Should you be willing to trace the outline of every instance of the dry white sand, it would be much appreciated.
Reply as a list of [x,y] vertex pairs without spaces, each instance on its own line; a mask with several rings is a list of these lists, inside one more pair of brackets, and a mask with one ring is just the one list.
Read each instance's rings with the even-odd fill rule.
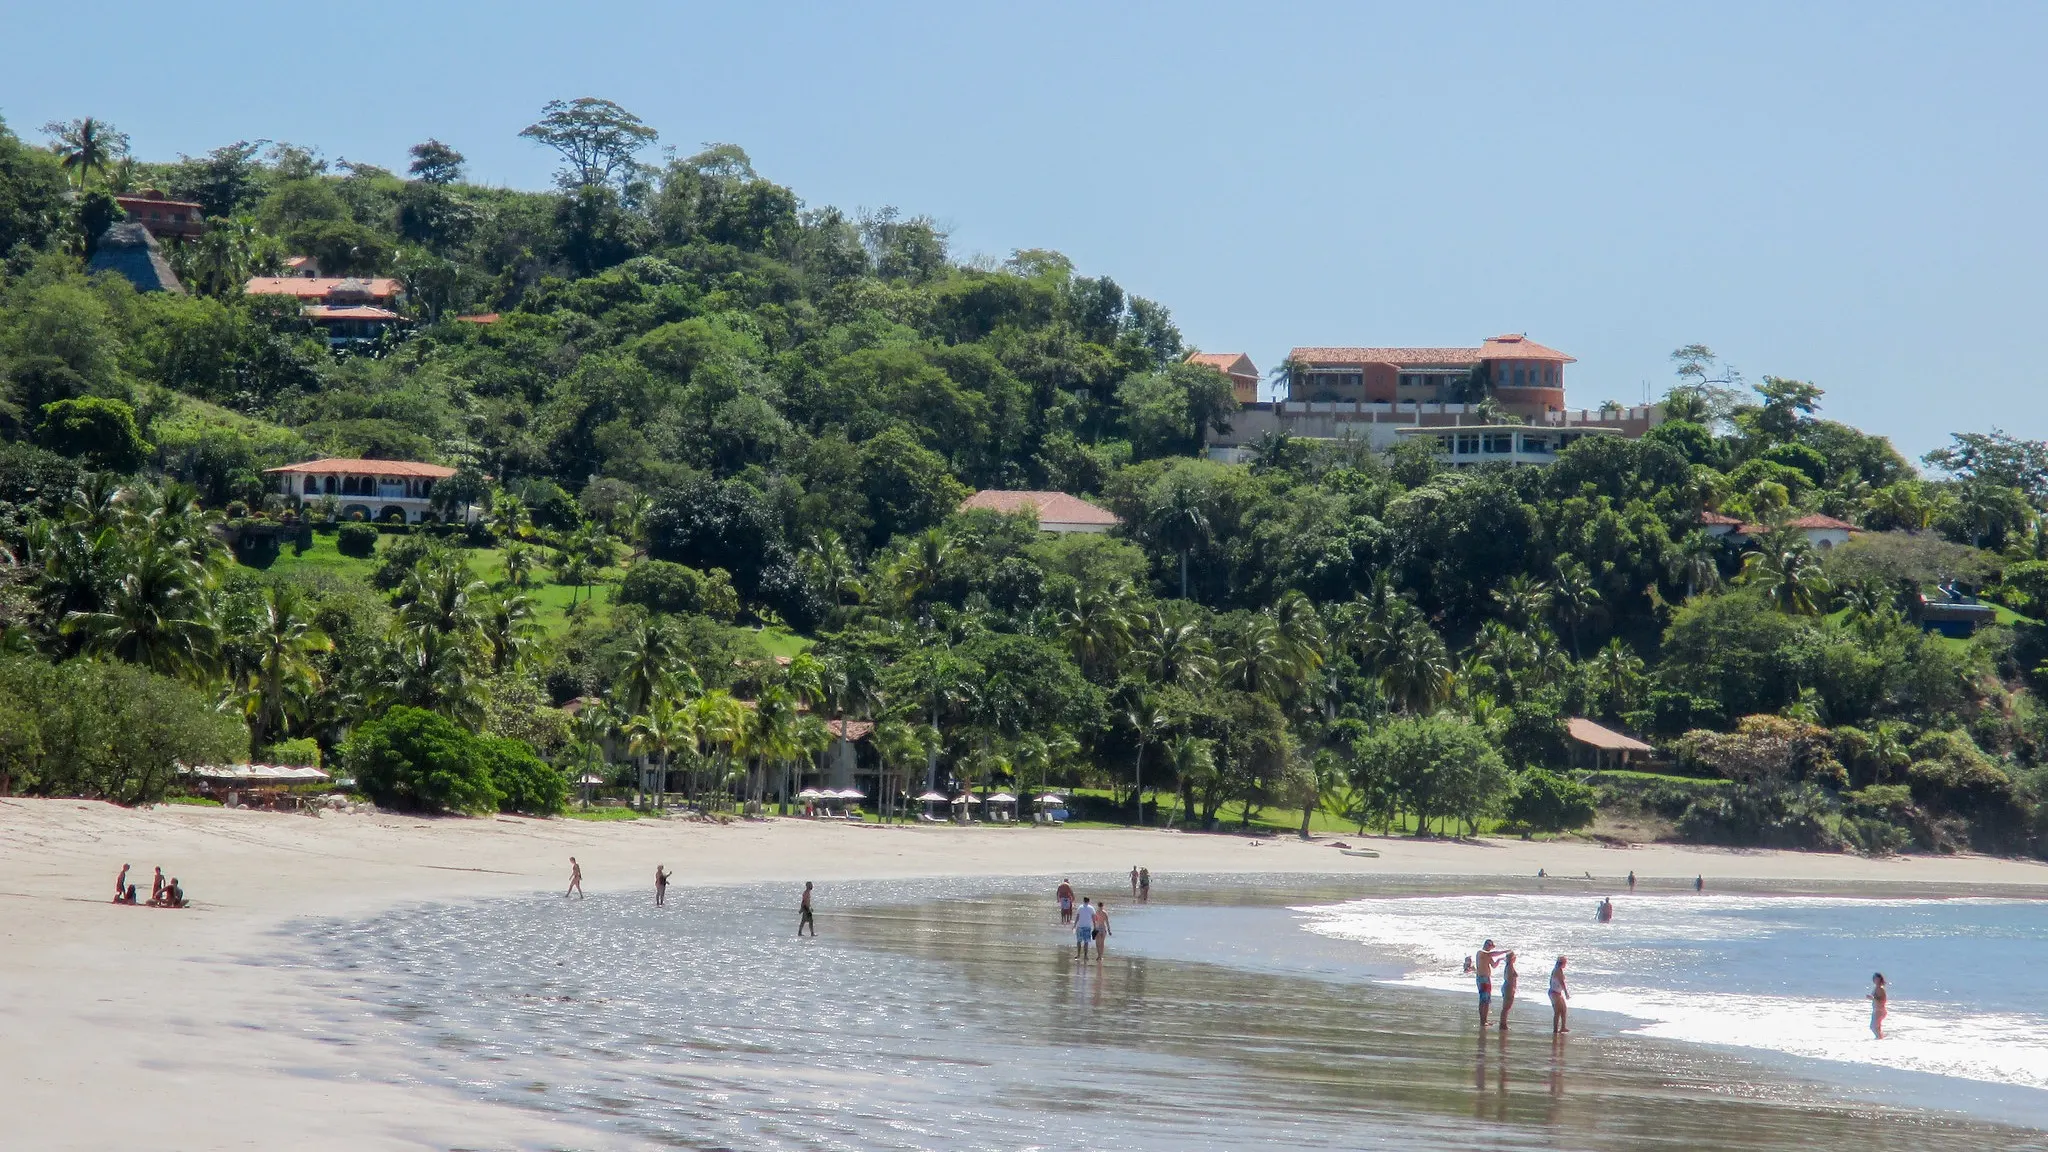
[[[282,951],[273,930],[303,915],[363,916],[403,902],[561,891],[574,854],[590,890],[650,889],[655,864],[667,864],[679,885],[779,881],[817,881],[828,925],[831,881],[913,877],[1121,874],[1137,863],[1151,868],[1163,895],[1177,874],[1305,872],[1373,875],[1532,876],[1540,866],[1556,876],[1636,874],[1645,881],[1765,879],[1848,883],[1880,889],[1896,883],[2041,886],[2048,896],[2048,866],[1986,857],[1869,859],[1796,853],[1505,841],[1464,844],[1349,838],[1382,854],[1375,859],[1346,856],[1328,844],[1132,830],[917,827],[888,829],[790,820],[720,826],[672,821],[425,820],[385,815],[300,816],[186,807],[128,810],[94,802],[0,799],[0,1109],[7,1147],[42,1149],[166,1149],[589,1148],[618,1146],[589,1131],[413,1082],[377,1060],[377,1046],[335,1043],[307,1004],[329,993],[306,987],[303,973],[255,959]],[[180,912],[110,904],[115,874],[124,862],[144,890],[156,864],[181,880],[195,906]]]

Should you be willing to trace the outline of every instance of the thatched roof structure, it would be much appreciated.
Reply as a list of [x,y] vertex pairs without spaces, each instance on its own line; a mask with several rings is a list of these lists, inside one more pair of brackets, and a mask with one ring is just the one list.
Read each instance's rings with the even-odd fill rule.
[[147,228],[139,221],[130,220],[112,224],[99,238],[95,252],[88,266],[88,272],[115,272],[127,279],[141,292],[166,291],[183,293],[185,289],[163,256],[159,244]]

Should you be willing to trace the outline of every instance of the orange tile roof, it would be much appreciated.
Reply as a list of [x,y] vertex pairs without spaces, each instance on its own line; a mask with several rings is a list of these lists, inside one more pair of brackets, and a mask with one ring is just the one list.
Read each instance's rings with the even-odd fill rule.
[[1720,526],[1739,526],[1743,523],[1739,518],[1731,517],[1719,513],[1708,511],[1701,514],[1700,521],[1703,525]]
[[308,319],[318,320],[327,319],[349,319],[392,320],[401,319],[400,314],[379,307],[364,305],[308,305],[302,311]]
[[[1810,514],[1788,520],[1775,527],[1799,530],[1835,530],[1853,532],[1859,531],[1853,525],[1841,520],[1818,514]],[[1773,525],[1757,523],[1744,523],[1737,529],[1740,534],[1753,537],[1767,534],[1773,529]]]
[[1187,363],[1206,365],[1228,374],[1242,361],[1248,374],[1257,375],[1257,370],[1245,353],[1192,353],[1185,359]]
[[962,510],[985,509],[1007,514],[1015,514],[1029,509],[1035,511],[1041,523],[1112,525],[1120,523],[1119,518],[1107,510],[1065,493],[1042,491],[983,490],[966,499],[960,506]]
[[865,738],[871,734],[875,726],[873,721],[861,720],[849,720],[841,721],[837,719],[827,722],[827,728],[834,737],[841,737],[843,724],[843,738],[850,742],[858,741]]
[[1574,717],[1567,719],[1568,736],[1573,740],[1604,750],[1643,752],[1655,752],[1654,748],[1650,745],[1605,727],[1589,719]]
[[1515,334],[1506,334],[1487,339],[1480,347],[1344,347],[1309,346],[1293,348],[1289,358],[1308,364],[1385,364],[1416,367],[1431,366],[1450,367],[1467,366],[1491,359],[1547,360],[1563,363],[1575,362],[1574,358]]
[[323,299],[339,290],[359,291],[373,298],[390,298],[403,290],[399,280],[385,277],[361,278],[312,277],[252,277],[243,288],[248,295],[284,295],[307,299]]
[[310,474],[345,473],[394,477],[412,477],[440,479],[455,476],[456,469],[424,462],[351,458],[324,458],[265,470],[265,474]]
[[460,315],[452,318],[457,321],[478,324],[494,324],[502,317],[496,312],[468,315]]

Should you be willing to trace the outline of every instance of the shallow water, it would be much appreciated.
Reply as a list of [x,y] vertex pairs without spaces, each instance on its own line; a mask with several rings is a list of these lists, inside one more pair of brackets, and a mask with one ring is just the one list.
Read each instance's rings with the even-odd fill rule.
[[[1132,908],[1112,894],[1115,934],[1105,963],[1077,965],[1039,884],[947,885],[947,899],[929,900],[930,882],[830,885],[820,891],[821,939],[794,940],[794,894],[786,889],[672,890],[672,907],[656,910],[645,896],[540,897],[405,909],[362,923],[303,926],[297,936],[335,976],[326,1026],[361,1043],[386,1045],[404,1073],[655,1144],[689,1148],[862,1149],[1557,1147],[2002,1148],[2035,1144],[2039,1133],[1927,1107],[1871,1103],[1869,1088],[1811,1073],[1829,1063],[1772,1052],[1765,1062],[1644,1033],[1641,1019],[1596,1013],[1556,1045],[1533,1014],[1509,1036],[1478,1031],[1467,1002],[1407,973],[1411,963],[1439,964],[1423,931],[1371,918],[1438,916],[1433,929],[1451,941],[1481,909],[1375,899],[1305,878],[1298,884],[1212,885]],[[1528,903],[1501,917],[1520,932],[1570,928],[1569,908]],[[1598,994],[1590,967],[1580,997]]]

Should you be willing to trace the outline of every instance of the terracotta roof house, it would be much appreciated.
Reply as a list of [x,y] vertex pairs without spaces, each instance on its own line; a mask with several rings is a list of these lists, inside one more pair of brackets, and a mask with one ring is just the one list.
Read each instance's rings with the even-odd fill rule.
[[[343,519],[384,520],[415,523],[432,517],[431,494],[435,483],[456,475],[456,469],[424,462],[343,458],[325,458],[264,470],[264,476],[272,478],[278,492],[299,500],[317,502],[333,495],[339,503],[339,511]],[[473,519],[477,512],[468,508],[465,513]]]
[[131,220],[139,223],[160,239],[192,239],[204,234],[205,228],[203,207],[198,203],[174,200],[157,190],[146,190],[136,194],[114,196],[115,201]]
[[1189,354],[1185,362],[1212,367],[1230,378],[1234,397],[1239,404],[1251,404],[1258,402],[1258,388],[1261,377],[1251,359],[1244,353],[1197,353]]
[[166,291],[182,294],[185,290],[163,256],[156,238],[142,223],[131,220],[112,224],[100,237],[87,269],[89,273],[114,272],[125,278],[140,292]]
[[990,510],[1009,515],[1030,512],[1036,516],[1041,531],[1059,533],[1103,533],[1120,523],[1119,518],[1107,510],[1065,493],[1038,491],[982,490],[962,502],[961,510]]
[[364,278],[293,275],[277,277],[254,277],[245,284],[245,295],[293,296],[303,302],[306,319],[325,330],[330,347],[338,348],[375,340],[404,320],[393,308],[403,298],[403,285],[397,279],[385,277]]
[[1477,384],[1509,412],[1534,419],[1564,408],[1564,366],[1575,358],[1516,334],[1504,334],[1486,339],[1478,347],[1355,347],[1309,346],[1293,348],[1289,358],[1296,366],[1289,381],[1290,401],[1355,401],[1373,403],[1440,403],[1479,398],[1470,387]]
[[1572,717],[1567,720],[1567,738],[1580,756],[1588,760],[1591,768],[1626,768],[1636,757],[1653,755],[1655,750],[1651,745],[1582,717]]
[[[1860,530],[1845,521],[1819,514],[1810,514],[1786,520],[1776,527],[1798,531],[1813,548],[1825,551],[1848,541]],[[1740,544],[1767,534],[1775,526],[1769,524],[1746,522],[1715,513],[1704,513],[1701,518],[1702,529],[1710,535]]]

